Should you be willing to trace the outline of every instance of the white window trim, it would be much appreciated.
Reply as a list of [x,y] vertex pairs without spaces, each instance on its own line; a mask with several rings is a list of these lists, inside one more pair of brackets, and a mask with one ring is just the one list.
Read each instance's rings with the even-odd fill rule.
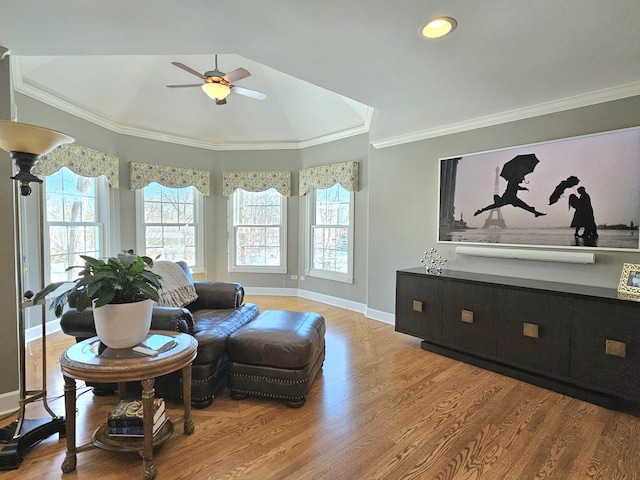
[[354,192],[349,192],[350,196],[349,211],[348,242],[348,266],[347,273],[343,273],[312,268],[312,258],[313,246],[312,241],[313,237],[311,232],[313,227],[316,188],[314,187],[307,194],[305,226],[305,275],[343,283],[354,284],[353,271],[354,243],[355,204],[355,196]]
[[281,265],[277,266],[262,265],[260,266],[239,266],[235,264],[236,253],[234,215],[234,193],[228,197],[227,204],[227,212],[228,228],[227,232],[228,242],[228,272],[233,273],[272,273],[283,274],[287,273],[287,223],[287,197],[281,194],[281,212],[280,237],[281,241],[280,250]]
[[[99,245],[101,245],[102,257],[107,257],[113,254],[113,250],[115,246],[115,237],[114,226],[119,225],[119,210],[114,210],[114,195],[105,177],[103,176],[94,177],[96,184],[96,195],[98,214],[101,221],[95,222],[101,225],[100,232]],[[68,222],[47,222],[46,199],[45,186],[41,193],[45,196],[41,200],[41,207],[43,211],[42,219],[44,223],[42,227],[44,247],[43,252],[45,266],[51,264],[49,249],[50,242],[48,224],[53,224],[68,225]],[[50,273],[49,268],[44,268],[44,285],[51,283]],[[78,222],[77,225],[93,225],[93,222]]]
[[[205,273],[204,256],[204,246],[205,242],[204,235],[204,227],[203,223],[204,217],[204,201],[203,196],[200,191],[192,187],[194,190],[194,216],[196,240],[196,264],[190,268],[192,273]],[[146,255],[145,235],[144,208],[144,189],[138,189],[136,192],[136,252],[141,255]],[[168,188],[182,188],[180,187],[165,187]]]

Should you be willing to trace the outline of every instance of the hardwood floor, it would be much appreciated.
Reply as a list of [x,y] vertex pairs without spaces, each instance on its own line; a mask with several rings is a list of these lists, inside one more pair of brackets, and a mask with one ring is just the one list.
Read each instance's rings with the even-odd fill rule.
[[[612,411],[421,350],[419,339],[394,332],[393,326],[367,319],[361,314],[294,297],[251,296],[247,300],[265,309],[307,310],[320,312],[327,320],[326,361],[304,407],[292,410],[276,401],[253,398],[234,402],[224,390],[209,408],[194,411],[195,433],[185,437],[178,421],[173,436],[154,453],[159,479],[231,480],[382,479],[633,479],[640,478],[640,419],[625,413]],[[78,454],[77,471],[63,475],[60,469],[67,445],[54,435],[34,448],[25,458],[19,470],[0,472],[0,479],[103,479],[142,478],[142,460],[137,454],[120,454],[94,449]],[[88,442],[93,429],[104,420],[116,401],[115,397],[96,397],[90,391],[78,397],[78,445]],[[57,357],[73,341],[63,334],[55,334],[48,341],[49,403],[58,414],[63,414],[62,383]],[[169,416],[175,419],[181,415],[180,405],[168,404]],[[38,364],[35,344],[32,359]]]

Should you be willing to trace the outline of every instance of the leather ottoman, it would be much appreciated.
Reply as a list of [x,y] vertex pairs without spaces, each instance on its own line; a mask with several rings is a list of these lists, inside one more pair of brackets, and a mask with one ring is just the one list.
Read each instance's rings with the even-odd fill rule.
[[323,363],[325,356],[325,319],[317,313],[273,310],[268,310],[259,315],[257,319],[234,332],[228,339],[227,350],[230,360],[230,368],[227,380],[232,399],[243,399],[249,395],[253,395],[283,400],[286,405],[293,408],[301,407],[305,402],[312,384]]

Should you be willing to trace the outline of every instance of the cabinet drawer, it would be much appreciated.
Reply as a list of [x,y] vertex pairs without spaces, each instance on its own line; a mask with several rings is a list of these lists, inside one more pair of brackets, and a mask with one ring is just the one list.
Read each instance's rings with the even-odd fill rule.
[[573,302],[567,297],[507,289],[501,289],[500,294],[500,319],[498,327],[498,356],[503,360],[518,366],[533,368],[563,376],[569,376],[571,308]]
[[396,304],[395,327],[396,331],[419,337],[425,339],[440,340],[442,333],[441,321],[442,309],[442,281],[436,277],[405,275],[398,272],[396,282]]
[[640,307],[580,300],[574,300],[572,319],[571,364],[571,377],[582,382],[607,391],[618,392],[635,399],[640,399]]
[[496,352],[496,328],[498,313],[498,297],[496,288],[460,282],[454,282],[448,281],[443,288],[443,307],[442,338],[444,342],[453,346],[460,347],[472,352],[495,356]]

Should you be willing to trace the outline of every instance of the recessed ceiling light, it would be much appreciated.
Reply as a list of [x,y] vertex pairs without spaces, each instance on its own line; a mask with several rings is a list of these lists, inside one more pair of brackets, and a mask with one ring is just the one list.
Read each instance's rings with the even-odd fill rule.
[[420,28],[419,33],[422,36],[426,38],[440,38],[452,32],[457,26],[456,20],[450,17],[437,17],[428,21],[425,25]]

